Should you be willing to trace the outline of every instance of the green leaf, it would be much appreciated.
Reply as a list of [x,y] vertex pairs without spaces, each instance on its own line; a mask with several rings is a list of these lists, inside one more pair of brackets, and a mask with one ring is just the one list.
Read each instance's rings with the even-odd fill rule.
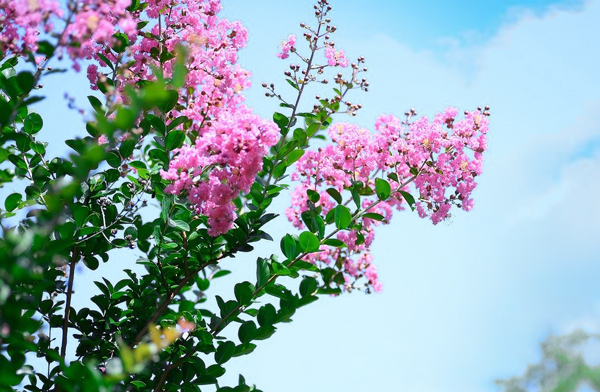
[[8,212],[15,210],[18,207],[22,200],[22,195],[19,193],[12,193],[6,198],[5,203],[5,207]]
[[283,114],[276,112],[273,116],[273,120],[279,127],[281,129],[287,128],[289,121],[288,117]]
[[89,208],[80,204],[74,204],[76,205],[72,205],[71,209],[73,212],[73,217],[75,222],[78,227],[78,228],[82,228],[85,224],[90,218],[90,212]]
[[377,196],[380,200],[385,200],[390,197],[391,191],[391,187],[389,183],[387,181],[380,178],[376,178],[375,181],[375,185]]
[[307,193],[309,200],[313,202],[313,203],[317,203],[320,199],[320,194],[317,192],[311,189],[309,189],[308,188]]
[[360,209],[360,197],[359,193],[355,187],[354,187],[350,189],[350,190],[353,200],[358,209]]
[[169,217],[167,222],[169,226],[180,229],[184,231],[190,231],[190,227],[185,221],[179,220],[174,220],[170,218]]
[[114,168],[118,168],[121,164],[121,156],[115,151],[109,151],[106,156],[106,160],[109,165]]
[[258,258],[257,261],[257,286],[260,287],[264,286],[267,282],[270,277],[270,271],[269,267],[268,260],[263,258]]
[[299,242],[301,249],[305,252],[315,252],[319,250],[320,242],[316,235],[308,231],[304,231],[306,232],[301,233],[299,237]]
[[166,96],[161,104],[158,105],[158,107],[163,113],[167,113],[173,109],[177,103],[178,101],[179,95],[177,91],[171,90],[166,90],[165,92]]
[[115,33],[113,36],[114,39],[113,50],[118,53],[123,53],[129,45],[129,39],[127,35],[123,33]]
[[287,235],[283,237],[281,241],[281,249],[284,255],[290,260],[295,258],[299,253],[299,249],[297,249],[297,243],[295,239],[295,238],[288,234],[285,234]]
[[330,239],[325,240],[324,243],[325,245],[337,247],[345,247],[346,245],[344,242],[337,239],[330,238]]
[[34,86],[34,79],[33,75],[29,72],[20,72],[16,77],[17,83],[23,94],[28,94]]
[[277,179],[281,178],[285,173],[286,170],[288,166],[285,162],[280,162],[275,168],[273,172],[274,177]]
[[105,113],[103,109],[102,108],[102,104],[100,100],[96,97],[91,95],[87,97],[92,107],[93,107],[95,111],[103,116],[104,116]]
[[322,235],[322,231],[324,233],[325,226],[323,220],[319,215],[315,213],[315,211],[310,210],[302,212],[301,216],[302,220],[309,230],[314,233],[319,233],[319,235]]
[[415,200],[413,196],[410,193],[400,190],[400,192],[408,204],[412,211],[416,210],[415,209],[414,204],[415,206]]
[[383,215],[376,213],[366,213],[362,215],[363,218],[367,218],[378,221],[383,221],[384,219]]
[[301,283],[299,289],[301,296],[304,297],[310,296],[315,294],[317,290],[317,280],[311,277],[305,277]]
[[42,54],[47,58],[49,59],[49,58],[53,57],[54,53],[55,47],[47,41],[46,40],[38,42],[38,46],[37,53]]
[[167,135],[165,139],[165,148],[170,151],[176,148],[177,148],[181,147],[185,139],[185,134],[183,131],[177,130],[171,130]]
[[84,264],[90,269],[92,270],[96,270],[99,266],[99,263],[95,256],[88,256],[83,259]]
[[168,125],[167,130],[170,131],[177,127],[178,126],[188,121],[189,119],[185,116],[180,116],[171,121]]
[[343,203],[342,202],[342,197],[338,191],[334,188],[329,188],[325,191],[339,204]]
[[266,304],[261,307],[258,314],[257,319],[261,326],[270,326],[274,323],[276,315],[276,311],[275,307],[271,304]]
[[294,163],[300,159],[304,154],[306,150],[298,149],[290,152],[287,157],[286,161],[288,166],[292,165]]
[[34,134],[40,131],[41,130],[43,125],[43,121],[41,117],[38,113],[30,113],[26,118],[24,122],[24,131],[29,134]]
[[254,286],[249,282],[243,282],[235,285],[234,290],[235,296],[237,300],[241,305],[245,305],[249,303],[252,299],[252,295],[254,291]]
[[397,174],[395,173],[390,173],[386,176],[390,179],[394,181],[399,183],[400,182]]
[[218,346],[215,355],[215,361],[219,364],[223,364],[229,360],[235,353],[236,344],[230,341],[227,341]]
[[240,327],[238,331],[238,336],[241,342],[245,344],[250,342],[254,337],[256,333],[257,329],[256,324],[252,321],[248,321],[243,323]]
[[294,89],[299,90],[299,89],[298,85],[291,80],[290,79],[286,79],[286,80]]
[[46,152],[44,144],[40,142],[30,142],[30,146],[33,151],[38,154],[42,156],[44,156]]
[[348,208],[342,205],[339,205],[334,208],[334,221],[337,228],[342,230],[348,228],[352,221],[352,217],[350,212]]
[[120,148],[119,146],[119,151],[124,159],[126,159],[130,157],[135,149],[136,141],[132,139],[127,139],[122,142]]

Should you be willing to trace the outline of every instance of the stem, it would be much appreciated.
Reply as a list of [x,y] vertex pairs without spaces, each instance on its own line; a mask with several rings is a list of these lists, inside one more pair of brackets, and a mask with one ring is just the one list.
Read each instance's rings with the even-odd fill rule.
[[[308,83],[308,80],[314,57],[317,50],[317,42],[319,37],[319,33],[322,25],[320,18],[319,22],[319,26],[317,30],[317,37],[311,51],[311,55],[308,60],[306,70],[306,74],[300,88],[288,123],[289,128],[293,122],[297,112],[299,105],[300,100],[302,96],[305,87]],[[263,194],[263,198],[266,193],[271,180],[273,179],[274,170],[277,165],[279,161],[279,153],[284,143],[286,138],[283,136],[277,146],[277,151],[273,165],[272,171],[270,170],[264,189]]]
[[147,332],[149,324],[156,322],[161,315],[167,308],[175,297],[189,282],[194,277],[201,271],[212,264],[217,264],[218,261],[233,254],[236,250],[224,253],[220,256],[210,260],[200,266],[189,274],[187,274],[179,284],[170,293],[159,306],[155,312],[136,336],[134,342],[129,346],[132,347],[138,344]]
[[66,296],[65,311],[62,330],[62,339],[60,355],[64,363],[64,361],[66,354],[67,343],[68,333],[68,324],[70,315],[71,303],[72,292],[75,272],[75,268],[76,264],[79,259],[79,250],[76,248],[73,252],[70,265],[69,275]]
[[172,370],[177,367],[186,359],[190,357],[197,352],[194,350],[192,350],[175,362],[171,363],[165,370],[162,375],[154,390],[154,392],[159,392],[167,377],[171,370]]
[[[233,309],[212,328],[211,334],[215,336],[227,326],[227,320],[231,317],[239,312],[242,306],[238,305]],[[376,200],[367,207],[354,215],[350,223],[354,222],[363,215],[383,201],[384,200]],[[259,287],[252,293],[252,297],[256,297],[263,289],[274,281],[279,276],[276,272],[268,279],[266,283]],[[411,178],[398,186],[392,193],[396,193],[406,186],[413,182],[417,177],[424,164],[417,174],[412,176]],[[288,264],[286,266],[288,269],[309,254],[314,252],[303,252]],[[342,229],[336,229],[320,241],[320,246],[328,239],[338,233]]]

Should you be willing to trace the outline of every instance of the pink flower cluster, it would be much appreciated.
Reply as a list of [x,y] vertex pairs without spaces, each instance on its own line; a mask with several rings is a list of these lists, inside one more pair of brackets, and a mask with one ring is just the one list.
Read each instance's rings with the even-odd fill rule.
[[[188,131],[194,144],[184,146],[175,152],[167,170],[161,171],[162,178],[173,182],[166,189],[168,193],[185,195],[195,208],[197,213],[207,215],[209,235],[217,236],[226,232],[231,228],[235,217],[235,208],[233,201],[242,192],[248,192],[262,166],[262,158],[279,139],[279,129],[272,121],[263,119],[254,113],[245,104],[241,91],[250,87],[250,73],[237,64],[238,50],[245,46],[247,39],[247,31],[240,23],[218,18],[217,13],[221,10],[220,2],[212,0],[201,2],[187,1],[179,3],[168,2],[169,13],[161,13],[158,8],[165,5],[159,2],[151,4],[147,10],[148,16],[164,18],[162,27],[154,26],[151,33],[164,37],[164,50],[175,51],[178,44],[187,49],[187,76],[184,87],[180,92],[179,110],[167,119],[172,119],[175,115],[184,115],[194,122]],[[134,62],[130,68],[130,80],[122,79],[124,83],[153,77],[147,73],[150,64],[158,65],[151,57],[151,51],[159,45],[153,38],[145,37],[132,48]],[[171,75],[175,59],[164,65],[165,77]]]
[[35,52],[38,48],[38,42],[39,36],[42,31],[48,32],[52,31],[54,19],[63,16],[59,1],[53,0],[0,0],[0,52],[5,55],[11,53],[17,55],[22,55],[27,52]]
[[226,232],[231,228],[236,216],[235,207],[232,202],[242,192],[248,192],[258,172],[262,166],[262,158],[277,141],[279,136],[279,129],[272,121],[264,120],[254,114],[245,106],[232,107],[229,112],[222,114],[211,126],[200,130],[200,134],[194,146],[185,145],[177,151],[167,171],[161,171],[161,177],[174,182],[166,188],[167,193],[177,194],[186,193],[188,201],[196,207],[196,212],[208,216],[209,235],[217,236]]
[[[234,219],[235,208],[232,202],[240,193],[248,191],[262,165],[262,158],[279,137],[278,127],[271,121],[261,119],[246,106],[241,91],[250,87],[250,73],[237,64],[238,52],[247,43],[247,32],[240,22],[231,22],[217,16],[221,9],[220,0],[150,0],[136,11],[127,10],[132,0],[79,0],[74,14],[69,16],[58,50],[65,50],[74,62],[74,68],[79,70],[79,59],[95,60],[96,64],[88,65],[87,74],[93,89],[106,75],[115,78],[115,101],[127,102],[126,86],[157,79],[154,69],[161,69],[165,78],[171,78],[177,59],[172,56],[181,47],[185,49],[187,75],[175,109],[166,115],[167,123],[180,116],[185,116],[193,122],[186,130],[194,145],[186,145],[175,152],[168,168],[161,172],[162,176],[172,182],[166,191],[175,194],[184,194],[199,213],[207,215],[210,234],[216,236],[225,232],[230,228]],[[4,51],[9,50],[16,53],[35,49],[38,25],[43,24],[50,30],[49,17],[62,14],[55,0],[1,0],[0,19],[5,27],[0,36]],[[121,31],[128,37],[129,45],[127,51],[113,49],[119,42],[113,35]],[[102,68],[110,66],[105,61],[111,61],[110,70],[104,76]],[[296,38],[290,35],[288,52]],[[138,26],[148,25],[148,31],[139,31]],[[102,143],[107,140],[103,135],[98,141]]]
[[294,34],[290,34],[287,40],[282,42],[281,51],[281,52],[276,55],[277,57],[281,59],[285,59],[289,57],[289,53],[294,47],[295,49],[296,41],[296,37]]
[[[358,183],[363,185],[361,207],[364,212],[380,214],[383,218],[382,222],[366,217],[357,219],[358,229],[337,232],[337,238],[347,246],[340,248],[321,246],[321,252],[309,255],[306,259],[322,267],[335,268],[344,275],[346,290],[361,288],[377,291],[381,289],[369,250],[374,238],[374,226],[391,221],[393,209],[404,210],[405,199],[400,191],[412,193],[417,200],[416,207],[420,217],[429,217],[435,225],[449,216],[452,205],[467,211],[473,207],[471,192],[476,188],[475,177],[481,174],[488,127],[487,117],[480,111],[466,112],[463,119],[456,121],[457,109],[449,108],[431,121],[423,117],[411,123],[400,121],[397,117],[381,115],[376,122],[376,134],[352,124],[334,124],[328,130],[334,143],[316,151],[309,149],[297,163],[297,172],[292,175],[292,179],[302,181],[292,192],[292,206],[286,210],[287,217],[297,228],[302,228],[301,213],[312,207],[306,190],[318,191],[320,198],[314,206],[321,209],[324,216],[338,204],[326,190],[331,187],[341,194]],[[393,190],[388,200],[378,201],[375,195],[375,177],[387,179]]]
[[344,68],[349,66],[349,60],[347,59],[343,50],[336,51],[334,47],[328,44],[325,49],[324,54],[330,66],[340,66]]
[[121,30],[134,40],[137,33],[137,22],[139,18],[131,14],[127,9],[131,4],[131,0],[111,0],[107,1],[89,0],[79,1],[79,9],[72,22],[67,26],[62,44],[66,47],[68,54],[74,61],[74,68],[79,71],[78,59],[87,59],[98,58],[96,54],[110,47],[114,42],[113,35]]

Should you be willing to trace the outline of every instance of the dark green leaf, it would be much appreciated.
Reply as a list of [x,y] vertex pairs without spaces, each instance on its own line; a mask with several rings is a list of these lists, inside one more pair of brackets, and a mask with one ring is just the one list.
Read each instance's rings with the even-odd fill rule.
[[215,355],[215,360],[218,364],[222,364],[226,362],[234,355],[235,351],[235,347],[236,347],[234,343],[230,341],[227,341],[218,346]]
[[301,283],[300,286],[299,290],[302,297],[305,297],[309,296],[314,295],[317,290],[317,282],[314,278],[310,277],[305,277]]
[[171,130],[167,135],[165,139],[165,148],[170,151],[176,148],[177,148],[181,147],[185,139],[185,134],[183,131],[177,130]]
[[295,239],[291,235],[287,234],[283,237],[281,241],[281,249],[284,255],[289,259],[293,259],[299,254],[299,250],[297,248],[297,243]]
[[34,86],[34,79],[33,75],[29,72],[21,72],[16,76],[17,82],[17,83],[23,94],[28,94]]
[[249,282],[243,282],[235,285],[234,291],[237,301],[242,305],[246,305],[251,301],[254,290],[254,286]]
[[313,202],[313,203],[317,203],[320,199],[320,194],[317,192],[311,189],[309,189],[308,188],[307,193],[309,200]]
[[279,127],[281,129],[287,128],[289,121],[288,117],[280,113],[275,112],[273,116],[273,120]]
[[416,210],[415,209],[414,204],[415,206],[415,200],[413,196],[409,193],[405,191],[400,190],[400,192],[408,204],[412,211]]
[[130,158],[135,148],[136,142],[135,140],[131,139],[127,139],[122,142],[120,148],[119,146],[119,151],[124,159]]
[[363,218],[367,218],[378,221],[383,221],[384,219],[384,218],[381,214],[375,213],[366,213],[362,215]]
[[270,276],[270,271],[269,267],[268,260],[263,258],[258,258],[257,261],[257,286],[260,287],[264,286],[267,282]]
[[6,198],[5,203],[5,207],[7,211],[12,211],[16,209],[18,207],[22,200],[22,195],[19,193],[12,193]]
[[92,107],[93,107],[95,111],[103,116],[104,116],[105,113],[103,109],[102,108],[102,104],[100,100],[96,97],[91,95],[87,97]]
[[43,123],[43,121],[40,115],[36,113],[30,113],[26,118],[24,122],[24,131],[29,134],[34,134],[38,132],[42,129]]
[[256,333],[257,329],[256,324],[252,321],[248,321],[243,323],[240,327],[238,331],[238,336],[241,342],[244,343],[249,343],[254,337]]
[[330,238],[330,239],[325,240],[324,243],[325,245],[337,247],[343,247],[347,245],[343,242],[337,239]]
[[121,163],[121,156],[115,151],[109,151],[106,156],[106,160],[109,165],[114,168],[116,168],[120,167]]
[[343,203],[342,202],[342,198],[339,192],[334,188],[329,188],[325,191],[339,204]]
[[96,270],[98,268],[99,264],[98,260],[93,256],[88,256],[83,259],[84,263],[88,268],[92,270]]

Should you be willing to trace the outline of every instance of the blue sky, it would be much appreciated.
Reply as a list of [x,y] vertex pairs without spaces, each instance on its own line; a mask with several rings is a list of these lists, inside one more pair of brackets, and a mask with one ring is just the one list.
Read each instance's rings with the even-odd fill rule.
[[[379,113],[402,113],[411,106],[430,116],[452,104],[462,110],[488,104],[492,109],[489,149],[473,212],[456,214],[452,222],[435,226],[406,211],[378,233],[373,250],[384,287],[382,294],[366,296],[359,293],[335,298],[324,298],[298,312],[292,324],[282,325],[272,338],[261,343],[252,355],[234,359],[226,377],[233,383],[239,372],[266,392],[341,391],[481,392],[497,390],[492,380],[519,374],[539,357],[538,345],[549,333],[563,333],[580,326],[600,331],[599,259],[600,135],[600,24],[599,1],[433,1],[423,2],[330,0],[334,10],[331,16],[337,26],[336,44],[351,57],[366,56],[372,91],[355,94],[352,100],[366,107],[354,120],[371,129]],[[278,105],[264,97],[260,85],[264,80],[281,86],[287,63],[274,57],[280,42],[291,32],[299,33],[298,23],[311,21],[312,1],[234,0],[223,2],[227,17],[242,20],[250,31],[250,43],[241,56],[242,65],[253,72],[255,88],[246,95],[259,113],[269,117]],[[38,106],[41,113],[64,111],[59,120],[46,120],[46,137],[72,137],[80,132],[80,115],[64,109],[62,98]],[[278,251],[276,245],[263,247],[250,256],[224,261],[223,266],[236,272],[215,287],[226,298],[232,295],[231,284],[238,279],[254,279],[254,257]],[[129,251],[101,267],[101,272],[117,278],[120,268],[130,268],[133,260]],[[47,80],[46,87],[59,98],[74,78],[66,75]],[[76,281],[78,305],[91,294],[90,273],[84,272]],[[294,231],[282,220],[269,227],[275,232]],[[85,90],[77,93],[79,105],[84,105]]]

